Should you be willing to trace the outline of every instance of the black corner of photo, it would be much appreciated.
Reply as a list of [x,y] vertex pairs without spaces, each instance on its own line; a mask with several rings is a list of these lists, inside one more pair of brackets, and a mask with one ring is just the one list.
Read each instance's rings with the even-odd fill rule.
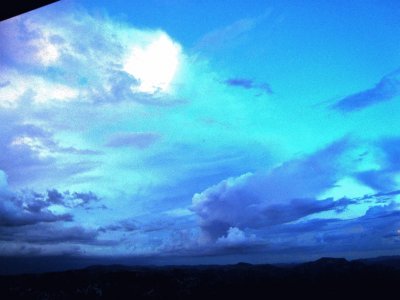
[[2,1],[1,5],[0,6],[0,21],[3,21],[8,19],[28,12],[42,7],[59,1],[60,0],[41,0],[29,1],[23,0],[20,0],[16,1]]

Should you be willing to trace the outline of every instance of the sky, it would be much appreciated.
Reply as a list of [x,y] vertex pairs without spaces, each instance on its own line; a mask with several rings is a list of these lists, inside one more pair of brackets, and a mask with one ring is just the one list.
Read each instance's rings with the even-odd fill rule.
[[353,258],[400,254],[400,42],[400,3],[396,0],[313,1],[175,0],[124,1],[63,0],[56,3],[0,22],[0,256],[30,256],[119,257],[152,260],[163,259],[186,264],[199,262],[226,263],[245,261],[253,263],[301,261],[326,256]]

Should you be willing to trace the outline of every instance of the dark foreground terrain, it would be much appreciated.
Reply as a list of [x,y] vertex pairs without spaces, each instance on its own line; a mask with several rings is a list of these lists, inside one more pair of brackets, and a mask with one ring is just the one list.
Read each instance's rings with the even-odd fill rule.
[[158,267],[131,267],[115,265],[111,266],[95,266],[79,270],[38,274],[32,274],[0,276],[0,299],[168,299],[280,299],[287,298],[296,299],[306,297],[318,299],[338,298],[349,299],[399,299],[400,285],[400,257],[365,260],[349,261],[343,259],[323,258],[313,262],[284,266],[239,264],[223,266],[180,266]]

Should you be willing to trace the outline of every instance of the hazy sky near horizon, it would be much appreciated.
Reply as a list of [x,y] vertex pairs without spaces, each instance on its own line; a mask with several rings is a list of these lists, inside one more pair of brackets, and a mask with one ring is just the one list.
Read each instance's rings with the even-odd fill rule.
[[400,45],[400,3],[394,0],[332,1],[192,1],[188,0],[112,1],[66,0],[0,22],[0,255],[52,255],[157,257],[182,256],[189,261],[195,257],[215,257],[223,263],[228,257],[252,262],[300,260],[317,256],[337,255],[351,257],[397,254],[400,249]]

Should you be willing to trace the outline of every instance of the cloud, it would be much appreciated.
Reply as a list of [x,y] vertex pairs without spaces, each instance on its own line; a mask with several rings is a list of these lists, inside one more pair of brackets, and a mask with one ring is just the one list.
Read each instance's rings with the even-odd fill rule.
[[329,225],[329,230],[322,232],[321,237],[325,243],[329,243],[329,248],[341,250],[341,249],[354,250],[377,250],[398,248],[398,244],[396,240],[396,236],[400,227],[400,215],[399,204],[392,202],[386,205],[371,207],[364,215],[356,219],[344,220],[338,220]]
[[223,246],[232,246],[247,245],[253,243],[256,239],[255,235],[254,234],[250,235],[246,235],[243,231],[236,227],[230,227],[227,232],[226,236],[219,237],[216,243]]
[[130,133],[117,133],[110,137],[106,144],[107,146],[112,147],[132,147],[141,149],[146,148],[150,146],[160,139],[160,135],[156,133],[150,132],[134,132]]
[[40,193],[29,190],[24,190],[17,192],[10,190],[7,183],[6,174],[0,170],[0,227],[9,227],[31,225],[42,223],[52,223],[60,221],[69,222],[73,220],[73,216],[69,213],[56,214],[51,206],[59,205],[65,208],[87,207],[93,202],[99,201],[98,196],[91,192],[85,193],[80,193],[76,192],[72,193],[68,191],[61,193],[55,189],[49,190],[45,193]]
[[9,108],[14,108],[21,104],[29,98],[35,104],[42,104],[60,102],[66,102],[74,100],[79,97],[79,90],[73,87],[60,82],[56,82],[50,78],[46,78],[43,76],[26,73],[5,67],[3,67],[4,69],[2,76],[9,79],[9,84],[0,89],[0,107]]
[[337,110],[348,112],[358,111],[366,108],[369,106],[379,103],[389,101],[400,95],[400,70],[397,70],[383,77],[375,86],[371,88],[348,96],[340,100],[331,107]]
[[70,208],[79,207],[83,207],[87,208],[89,204],[100,201],[100,199],[97,195],[92,192],[86,192],[88,193],[80,192],[72,192],[66,191],[62,193],[56,190],[57,189],[47,190],[47,194],[39,194],[44,200],[54,204],[62,205],[62,206]]
[[349,146],[349,141],[342,140],[304,158],[291,160],[265,173],[247,173],[238,177],[229,178],[193,196],[191,209],[198,215],[204,241],[214,241],[225,234],[229,228],[236,227],[240,229],[249,228],[259,228],[294,221],[314,213],[333,210],[340,211],[352,202],[345,200],[336,201],[332,199],[316,200],[319,194],[332,187],[342,174],[340,159]]
[[273,92],[269,84],[265,83],[257,83],[250,79],[240,78],[232,78],[224,81],[225,84],[229,86],[235,87],[239,87],[245,89],[255,89],[267,94],[273,94]]
[[[180,45],[161,30],[143,30],[103,16],[93,16],[82,10],[68,8],[64,11],[56,11],[57,18],[51,18],[46,13],[21,15],[0,23],[0,39],[2,46],[0,50],[2,71],[0,101],[1,106],[14,107],[20,105],[23,98],[28,97],[37,105],[54,105],[61,101],[69,101],[91,103],[112,103],[127,101],[155,105],[169,105],[181,103],[172,97],[176,77],[185,60],[185,56]],[[49,8],[48,12],[58,8]]]
[[394,190],[397,186],[396,175],[400,170],[400,138],[396,137],[385,137],[387,138],[382,138],[374,143],[380,154],[379,168],[370,170],[361,171],[354,174],[355,178],[364,184],[369,186],[378,191],[385,192]]
[[[366,153],[364,144],[345,138],[334,143],[320,150],[300,158],[290,160],[265,172],[247,173],[237,177],[231,177],[198,193],[193,196],[191,210],[197,215],[200,232],[198,239],[201,251],[222,255],[232,253],[242,253],[241,246],[253,253],[268,253],[272,255],[281,255],[293,253],[304,255],[319,253],[323,255],[353,251],[384,251],[398,248],[400,223],[399,214],[399,206],[396,199],[400,193],[394,179],[398,170],[398,138],[386,138],[367,143],[371,148]],[[360,174],[366,174],[375,172],[381,176],[385,175],[387,180],[382,183],[383,188],[379,188],[376,180],[372,183],[365,180],[361,183],[374,188],[376,192],[355,196],[346,196],[336,199],[329,197],[322,198],[344,178],[348,177],[360,180]],[[347,214],[358,210],[358,215]],[[365,151],[360,160],[359,151]],[[349,195],[355,195],[349,189]]]
[[[99,230],[92,228],[86,228],[80,224],[77,224],[72,213],[67,211],[81,207],[85,208],[89,207],[89,204],[99,200],[97,196],[91,192],[87,193],[75,193],[65,192],[61,193],[54,189],[50,190],[45,193],[40,193],[28,190],[12,191],[7,184],[6,175],[3,171],[0,171],[0,237],[1,243],[0,252],[4,254],[13,249],[10,253],[19,254],[27,252],[27,249],[35,249],[40,253],[44,250],[55,251],[54,253],[68,252],[72,249],[62,245],[80,244],[100,246],[106,246],[115,245],[117,241],[99,239]],[[34,247],[36,245],[54,245],[54,249],[47,248],[45,249]]]
[[194,48],[196,50],[204,50],[217,49],[225,46],[234,40],[238,39],[242,37],[247,33],[253,29],[262,21],[269,16],[271,11],[268,10],[261,15],[257,17],[251,18],[244,18],[236,21],[224,27],[216,29],[206,34],[200,39],[197,42]]
[[203,48],[218,48],[222,46],[226,43],[241,36],[247,32],[253,29],[257,23],[255,19],[250,18],[246,18],[237,21],[227,26],[210,32],[203,36],[197,43],[196,48],[200,49]]
[[136,231],[140,229],[139,225],[137,221],[132,219],[126,219],[122,220],[110,225],[100,227],[99,230],[100,232],[115,231],[122,231],[129,232]]
[[0,176],[3,176],[2,185],[0,188],[0,227],[9,227],[29,225],[36,224],[44,222],[51,223],[59,221],[72,221],[72,214],[57,214],[52,212],[49,208],[50,204],[42,200],[39,195],[35,193],[23,194],[17,194],[10,191],[8,189],[4,182],[5,173],[0,170]]
[[88,229],[81,226],[77,226],[75,225],[67,227],[58,226],[54,224],[50,226],[46,224],[36,224],[38,225],[21,228],[6,228],[0,229],[0,239],[3,241],[15,242],[16,243],[21,242],[33,244],[58,244],[62,243],[77,244],[93,244],[97,243],[98,232],[94,229]]
[[[11,184],[27,182],[32,183],[37,179],[49,178],[51,172],[52,179],[57,177],[64,178],[68,175],[82,173],[94,168],[97,164],[92,161],[93,157],[99,155],[99,151],[77,147],[73,144],[71,145],[69,141],[63,145],[54,136],[54,130],[49,130],[47,126],[43,124],[40,126],[31,121],[24,121],[31,111],[27,112],[22,108],[17,110],[0,110],[0,117],[2,121],[0,123],[0,169],[7,173]],[[66,161],[62,160],[66,157],[70,158]],[[78,159],[80,163],[76,163]]]

